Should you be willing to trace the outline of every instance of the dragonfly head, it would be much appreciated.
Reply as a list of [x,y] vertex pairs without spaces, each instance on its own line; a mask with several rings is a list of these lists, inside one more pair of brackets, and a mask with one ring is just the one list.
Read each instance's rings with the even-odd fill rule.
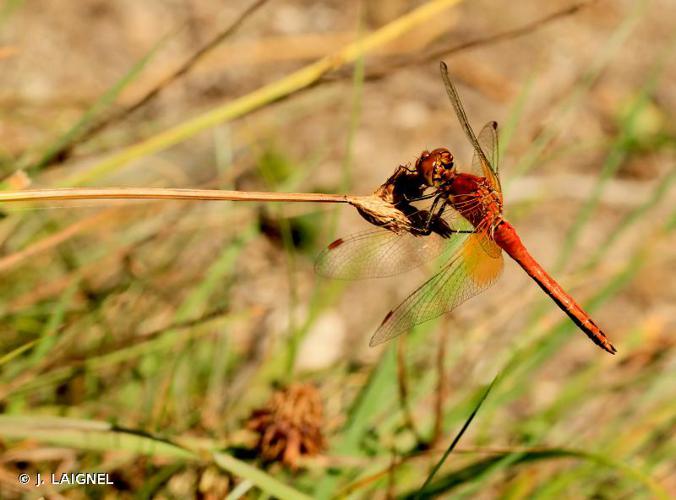
[[438,148],[431,151],[423,151],[416,162],[416,169],[418,173],[427,185],[431,187],[438,187],[451,181],[455,175],[454,161],[453,156],[447,148]]

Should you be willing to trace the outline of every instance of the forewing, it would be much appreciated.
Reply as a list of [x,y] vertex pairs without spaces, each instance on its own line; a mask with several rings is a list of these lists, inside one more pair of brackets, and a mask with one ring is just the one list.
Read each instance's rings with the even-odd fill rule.
[[[440,71],[450,101],[456,113],[458,119],[464,131],[474,150],[475,159],[473,163],[479,163],[481,174],[489,180],[496,191],[501,191],[498,174],[497,159],[497,122],[489,122],[482,130],[480,136],[483,136],[486,146],[490,146],[489,152],[484,151],[471,126],[456,88],[449,77],[446,63],[440,62]],[[495,162],[494,165],[491,161],[491,156]]]
[[466,236],[465,242],[452,256],[446,265],[436,274],[423,284],[410,295],[395,309],[388,314],[371,339],[370,345],[375,346],[410,330],[416,325],[430,320],[450,311],[466,300],[476,295],[493,284],[501,273],[503,260],[501,253],[496,257],[492,257],[483,251],[482,239],[487,237],[481,233],[475,233]]

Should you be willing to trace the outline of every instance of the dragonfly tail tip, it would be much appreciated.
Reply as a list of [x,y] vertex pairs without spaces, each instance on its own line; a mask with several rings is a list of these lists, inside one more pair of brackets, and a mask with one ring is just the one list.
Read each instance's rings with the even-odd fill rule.
[[607,352],[613,355],[617,354],[617,350],[612,343],[604,339],[603,341],[599,342],[597,342],[597,345]]

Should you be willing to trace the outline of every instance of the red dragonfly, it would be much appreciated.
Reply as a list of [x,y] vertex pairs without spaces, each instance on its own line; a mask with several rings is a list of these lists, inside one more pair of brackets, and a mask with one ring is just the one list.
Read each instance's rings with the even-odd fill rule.
[[[389,192],[390,197],[411,221],[411,230],[397,232],[381,228],[339,239],[330,244],[319,256],[316,266],[317,273],[329,277],[351,279],[391,276],[430,262],[440,255],[446,255],[440,270],[414,291],[397,307],[388,313],[370,341],[371,346],[382,343],[410,330],[415,326],[450,311],[460,304],[491,286],[500,275],[503,265],[503,250],[519,264],[526,272],[594,343],[613,354],[617,351],[589,315],[540,265],[525,248],[515,229],[503,216],[503,200],[499,176],[497,123],[493,121],[486,124],[477,137],[470,125],[455,86],[449,79],[446,65],[442,61],[440,69],[446,90],[460,123],[474,150],[472,166],[468,172],[458,172],[449,149],[443,148],[423,152],[412,168],[401,166],[381,189]],[[423,199],[432,199],[430,210],[417,210],[411,203]],[[424,194],[431,187],[432,193]]]

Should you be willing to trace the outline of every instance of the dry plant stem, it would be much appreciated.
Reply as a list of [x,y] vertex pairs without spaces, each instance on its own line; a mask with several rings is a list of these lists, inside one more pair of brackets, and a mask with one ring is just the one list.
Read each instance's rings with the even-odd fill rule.
[[410,221],[402,211],[388,201],[375,195],[357,196],[342,194],[304,193],[251,192],[220,190],[173,188],[57,188],[55,189],[39,189],[9,192],[0,192],[0,202],[30,202],[80,200],[128,199],[143,200],[241,201],[258,202],[305,202],[328,203],[347,203],[357,208],[360,212],[371,223],[385,227],[396,232],[410,230]]
[[356,201],[359,197],[338,194],[306,193],[245,192],[239,191],[199,189],[171,188],[59,188],[55,189],[38,189],[13,192],[0,192],[0,202],[53,201],[81,200],[122,199],[151,200],[198,200],[291,202],[349,203]]

